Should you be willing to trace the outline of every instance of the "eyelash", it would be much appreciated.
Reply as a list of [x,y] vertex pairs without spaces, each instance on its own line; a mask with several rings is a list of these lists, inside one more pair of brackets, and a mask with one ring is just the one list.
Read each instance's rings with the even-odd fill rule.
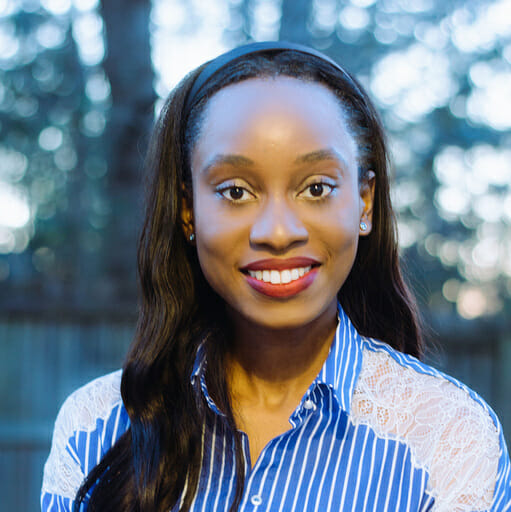
[[324,195],[319,196],[315,196],[311,195],[307,197],[307,199],[311,199],[315,201],[320,201],[324,200],[332,194],[337,187],[334,185],[330,183],[326,183],[325,181],[317,181],[307,185],[302,191],[300,194],[308,190],[310,190],[310,188],[314,186],[321,185],[322,187],[326,187],[330,190],[327,191],[329,192]]
[[237,199],[230,197],[226,197],[228,192],[234,189],[238,189],[242,191],[242,193],[246,193],[253,197],[253,196],[245,187],[231,183],[218,187],[216,191],[222,198],[227,200],[233,203],[242,203],[248,201],[248,199]]

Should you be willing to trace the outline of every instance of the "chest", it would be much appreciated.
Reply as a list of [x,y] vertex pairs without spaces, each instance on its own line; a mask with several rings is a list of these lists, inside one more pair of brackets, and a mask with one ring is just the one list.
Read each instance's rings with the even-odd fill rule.
[[[254,466],[247,465],[244,481],[244,491],[239,512],[305,511],[310,512],[365,510],[363,511],[427,511],[433,502],[426,492],[428,476],[425,470],[414,466],[409,448],[402,442],[380,438],[366,425],[352,425],[346,412],[325,414],[321,411],[310,410],[304,417],[294,417],[295,424],[263,445]],[[192,511],[205,510],[228,511],[235,492],[236,472],[232,437],[215,424],[205,434],[204,458],[199,489]],[[244,458],[249,463],[250,446],[249,437],[244,434],[242,438]]]

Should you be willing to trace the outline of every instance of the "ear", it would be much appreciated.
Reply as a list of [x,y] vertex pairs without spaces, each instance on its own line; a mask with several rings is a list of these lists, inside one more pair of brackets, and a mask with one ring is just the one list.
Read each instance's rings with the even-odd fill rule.
[[[375,173],[371,170],[369,170],[361,181],[359,189],[360,191],[360,205],[361,209],[360,218],[360,235],[363,236],[370,234],[372,227],[373,210],[375,186]],[[366,228],[362,229],[365,224]]]
[[186,239],[190,241],[190,237],[194,232],[193,205],[193,204],[190,192],[183,187],[182,191],[181,206],[181,223],[182,229]]

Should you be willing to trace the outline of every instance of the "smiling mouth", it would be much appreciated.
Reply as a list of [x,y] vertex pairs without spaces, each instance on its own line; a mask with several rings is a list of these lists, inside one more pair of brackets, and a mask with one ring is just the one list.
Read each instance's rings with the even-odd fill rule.
[[272,269],[264,270],[247,270],[246,273],[259,281],[274,284],[287,284],[298,280],[311,271],[312,267],[311,265],[304,267],[298,267],[281,270]]
[[[256,269],[248,269],[241,270],[246,277],[247,282],[253,289],[262,294],[273,298],[282,299],[287,299],[300,293],[309,287],[314,282],[317,275],[320,264],[311,264],[304,266],[299,266],[288,268],[283,268],[281,263],[281,269],[271,268],[261,268],[261,263],[259,263],[260,268]],[[295,264],[303,264],[302,262],[296,262]]]

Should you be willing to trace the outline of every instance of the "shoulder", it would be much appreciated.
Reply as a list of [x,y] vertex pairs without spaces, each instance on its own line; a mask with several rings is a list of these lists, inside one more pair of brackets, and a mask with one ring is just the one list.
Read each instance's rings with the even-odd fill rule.
[[59,412],[55,423],[50,454],[44,468],[43,485],[43,493],[54,494],[72,499],[75,495],[83,480],[88,473],[128,427],[128,419],[120,393],[121,371],[117,371],[94,380],[75,391],[65,400]]
[[83,431],[89,431],[96,428],[97,419],[106,419],[111,413],[114,408],[122,403],[120,391],[120,385],[122,373],[120,370],[115,372],[105,375],[94,380],[81,387],[75,391],[66,399],[61,408],[57,417],[56,423],[56,427],[64,429],[68,434],[78,430]]
[[361,373],[353,397],[353,413],[354,421],[368,424],[380,435],[403,441],[411,448],[417,465],[425,468],[429,476],[428,490],[435,498],[437,511],[488,510],[492,502],[502,453],[505,448],[500,423],[491,409],[476,393],[460,382],[419,361],[413,357],[396,351],[387,345],[378,341],[366,339]]

